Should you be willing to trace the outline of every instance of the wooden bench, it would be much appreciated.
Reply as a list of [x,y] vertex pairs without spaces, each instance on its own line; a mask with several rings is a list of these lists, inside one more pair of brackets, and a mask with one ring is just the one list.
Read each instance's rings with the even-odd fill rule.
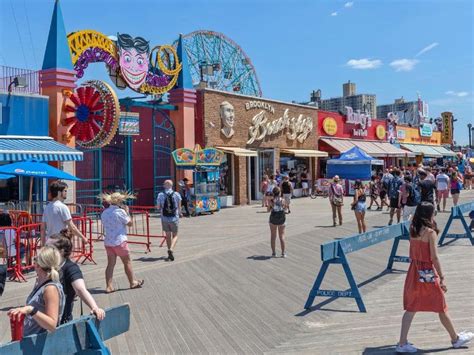
[[110,350],[105,345],[104,341],[129,331],[130,319],[130,308],[128,304],[110,308],[106,310],[106,316],[103,321],[99,321],[93,316],[85,316],[60,326],[52,333],[45,332],[37,335],[33,335],[25,337],[20,341],[11,342],[0,346],[0,355],[39,354],[52,355],[56,354],[60,355],[69,354],[110,354]]
[[[393,262],[401,262],[406,263],[410,261],[409,257],[397,255],[398,247],[400,240],[409,240],[409,222],[402,223],[377,229],[361,234],[356,235],[339,240],[332,241],[321,245],[321,258],[323,262],[309,295],[304,308],[308,310],[312,307],[314,300],[316,296],[329,297],[335,298],[342,297],[355,298],[360,312],[366,312],[365,306],[350,267],[347,257],[348,254],[361,250],[382,242],[394,239],[386,270],[392,270]],[[322,282],[330,264],[341,264],[343,268],[350,286],[350,290],[324,290],[320,289]]]
[[[450,216],[438,242],[438,246],[443,246],[444,242],[446,238],[451,239],[461,239],[466,238],[470,240],[471,243],[474,247],[474,239],[470,227],[465,218],[464,215],[466,213],[474,210],[474,202],[469,202],[471,203],[467,203],[452,207]],[[454,220],[460,220],[464,228],[465,233],[461,234],[456,234],[448,233],[451,226]]]

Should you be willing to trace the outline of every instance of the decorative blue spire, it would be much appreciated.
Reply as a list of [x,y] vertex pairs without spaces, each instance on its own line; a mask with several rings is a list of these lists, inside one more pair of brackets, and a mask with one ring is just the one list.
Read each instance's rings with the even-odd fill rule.
[[50,69],[57,68],[73,70],[73,69],[71,56],[67,39],[62,13],[59,2],[59,0],[55,0],[55,4],[47,42],[42,69]]
[[192,79],[189,68],[189,61],[185,50],[183,46],[182,34],[180,34],[179,37],[177,49],[177,53],[179,60],[182,64],[182,68],[180,73],[178,79],[176,87],[183,89],[194,89]]

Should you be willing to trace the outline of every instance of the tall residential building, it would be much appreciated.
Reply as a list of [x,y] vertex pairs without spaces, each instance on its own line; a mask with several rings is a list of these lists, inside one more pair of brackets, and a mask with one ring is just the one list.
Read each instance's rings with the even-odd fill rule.
[[357,95],[356,94],[356,85],[355,83],[351,83],[350,80],[348,82],[343,84],[343,95],[344,97]]
[[395,99],[394,103],[390,104],[382,105],[377,106],[377,118],[387,118],[387,115],[391,112],[397,115],[399,124],[409,125],[414,127],[419,126],[420,122],[420,115],[426,119],[429,115],[429,108],[427,103],[421,100],[406,102],[403,97],[399,98],[400,99]]
[[332,98],[328,99],[321,99],[321,94],[320,90],[316,91],[311,94],[311,104],[317,103],[317,105],[320,109],[329,111],[340,112],[346,115],[346,106],[352,107],[355,112],[359,109],[361,113],[369,113],[372,118],[376,118],[376,95],[368,94],[356,94],[356,84],[349,82],[343,84],[343,97]]

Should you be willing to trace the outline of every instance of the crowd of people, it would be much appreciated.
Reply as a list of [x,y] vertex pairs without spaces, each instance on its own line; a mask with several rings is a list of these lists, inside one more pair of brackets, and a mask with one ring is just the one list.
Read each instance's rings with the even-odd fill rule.
[[[436,242],[438,231],[434,217],[437,211],[446,211],[447,198],[451,195],[455,207],[462,189],[471,188],[469,170],[463,175],[454,167],[444,167],[437,169],[419,166],[404,168],[392,167],[372,176],[367,186],[357,179],[354,184],[354,195],[350,204],[356,219],[359,233],[366,233],[365,213],[375,204],[378,212],[386,206],[390,215],[388,223],[412,220],[410,231],[410,267],[407,274],[404,291],[404,313],[400,338],[397,348],[398,352],[415,352],[416,348],[407,339],[409,329],[416,312],[427,311],[438,313],[441,322],[449,333],[453,347],[459,348],[474,338],[474,334],[469,332],[457,333],[449,316],[444,295],[447,289],[436,247]],[[42,216],[41,243],[34,260],[34,264],[37,277],[34,288],[26,300],[26,305],[8,311],[8,317],[24,322],[24,336],[53,330],[59,325],[73,320],[73,307],[76,296],[89,307],[91,314],[95,314],[99,320],[105,319],[105,311],[99,307],[87,288],[79,265],[69,259],[73,249],[73,238],[77,238],[85,243],[90,243],[73,222],[70,211],[64,203],[68,187],[64,182],[54,182],[50,187],[51,202],[47,205]],[[113,281],[113,273],[117,257],[122,260],[130,289],[142,288],[145,281],[136,278],[133,271],[127,239],[127,228],[133,224],[126,202],[136,197],[125,192],[104,193],[100,196],[106,207],[100,216],[104,230],[104,244],[107,256],[105,275],[107,293],[115,292]],[[272,257],[277,257],[276,240],[279,236],[282,259],[286,257],[285,227],[287,214],[291,213],[290,205],[295,186],[289,175],[283,175],[277,170],[274,175],[264,176],[261,186],[263,196],[262,205],[269,212],[270,242]],[[186,200],[187,180],[181,186],[181,192],[173,191],[173,181],[165,180],[164,189],[157,197],[156,206],[159,211],[168,249],[167,261],[174,261],[180,219],[183,215],[182,204]],[[328,196],[332,211],[333,226],[343,225],[344,188],[337,174],[329,185]],[[11,226],[11,220],[6,213],[0,220],[1,226]],[[15,233],[8,233],[8,241],[10,248],[15,245]]]

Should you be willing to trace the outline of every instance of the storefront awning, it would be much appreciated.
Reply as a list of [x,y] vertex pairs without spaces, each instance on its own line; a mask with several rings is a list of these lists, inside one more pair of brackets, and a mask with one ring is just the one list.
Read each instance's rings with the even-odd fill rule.
[[321,142],[322,141],[330,146],[337,151],[341,153],[346,151],[354,147],[355,146],[352,142],[354,141],[348,140],[339,139],[327,138],[321,138]]
[[445,148],[442,146],[433,146],[434,149],[445,157],[451,157],[456,156],[456,153],[450,150]]
[[374,142],[373,144],[377,145],[378,146],[385,152],[388,157],[415,157],[415,154],[411,152],[401,149],[394,145],[390,143],[386,142]]
[[233,154],[237,156],[257,157],[258,156],[258,152],[256,151],[242,148],[234,147],[216,147],[219,149],[225,152]]
[[387,153],[373,142],[359,141],[353,141],[354,144],[361,149],[371,156],[374,157],[386,157]]
[[0,161],[22,161],[27,160],[50,161],[83,161],[83,153],[75,149],[66,146],[57,142],[52,137],[32,136],[0,136]]
[[296,157],[317,157],[315,158],[322,157],[327,157],[329,153],[316,150],[310,150],[290,149],[281,149],[282,154],[283,153],[288,153],[293,155]]
[[416,154],[417,155],[422,155],[426,157],[433,158],[441,158],[444,156],[436,150],[431,146],[427,145],[415,144],[403,144],[402,142],[401,147],[402,147]]
[[368,154],[374,157],[399,157],[414,156],[414,154],[401,149],[387,142],[376,142],[353,140],[340,139],[328,138],[321,138],[322,141],[329,145],[336,150],[342,153],[356,146],[358,147]]

